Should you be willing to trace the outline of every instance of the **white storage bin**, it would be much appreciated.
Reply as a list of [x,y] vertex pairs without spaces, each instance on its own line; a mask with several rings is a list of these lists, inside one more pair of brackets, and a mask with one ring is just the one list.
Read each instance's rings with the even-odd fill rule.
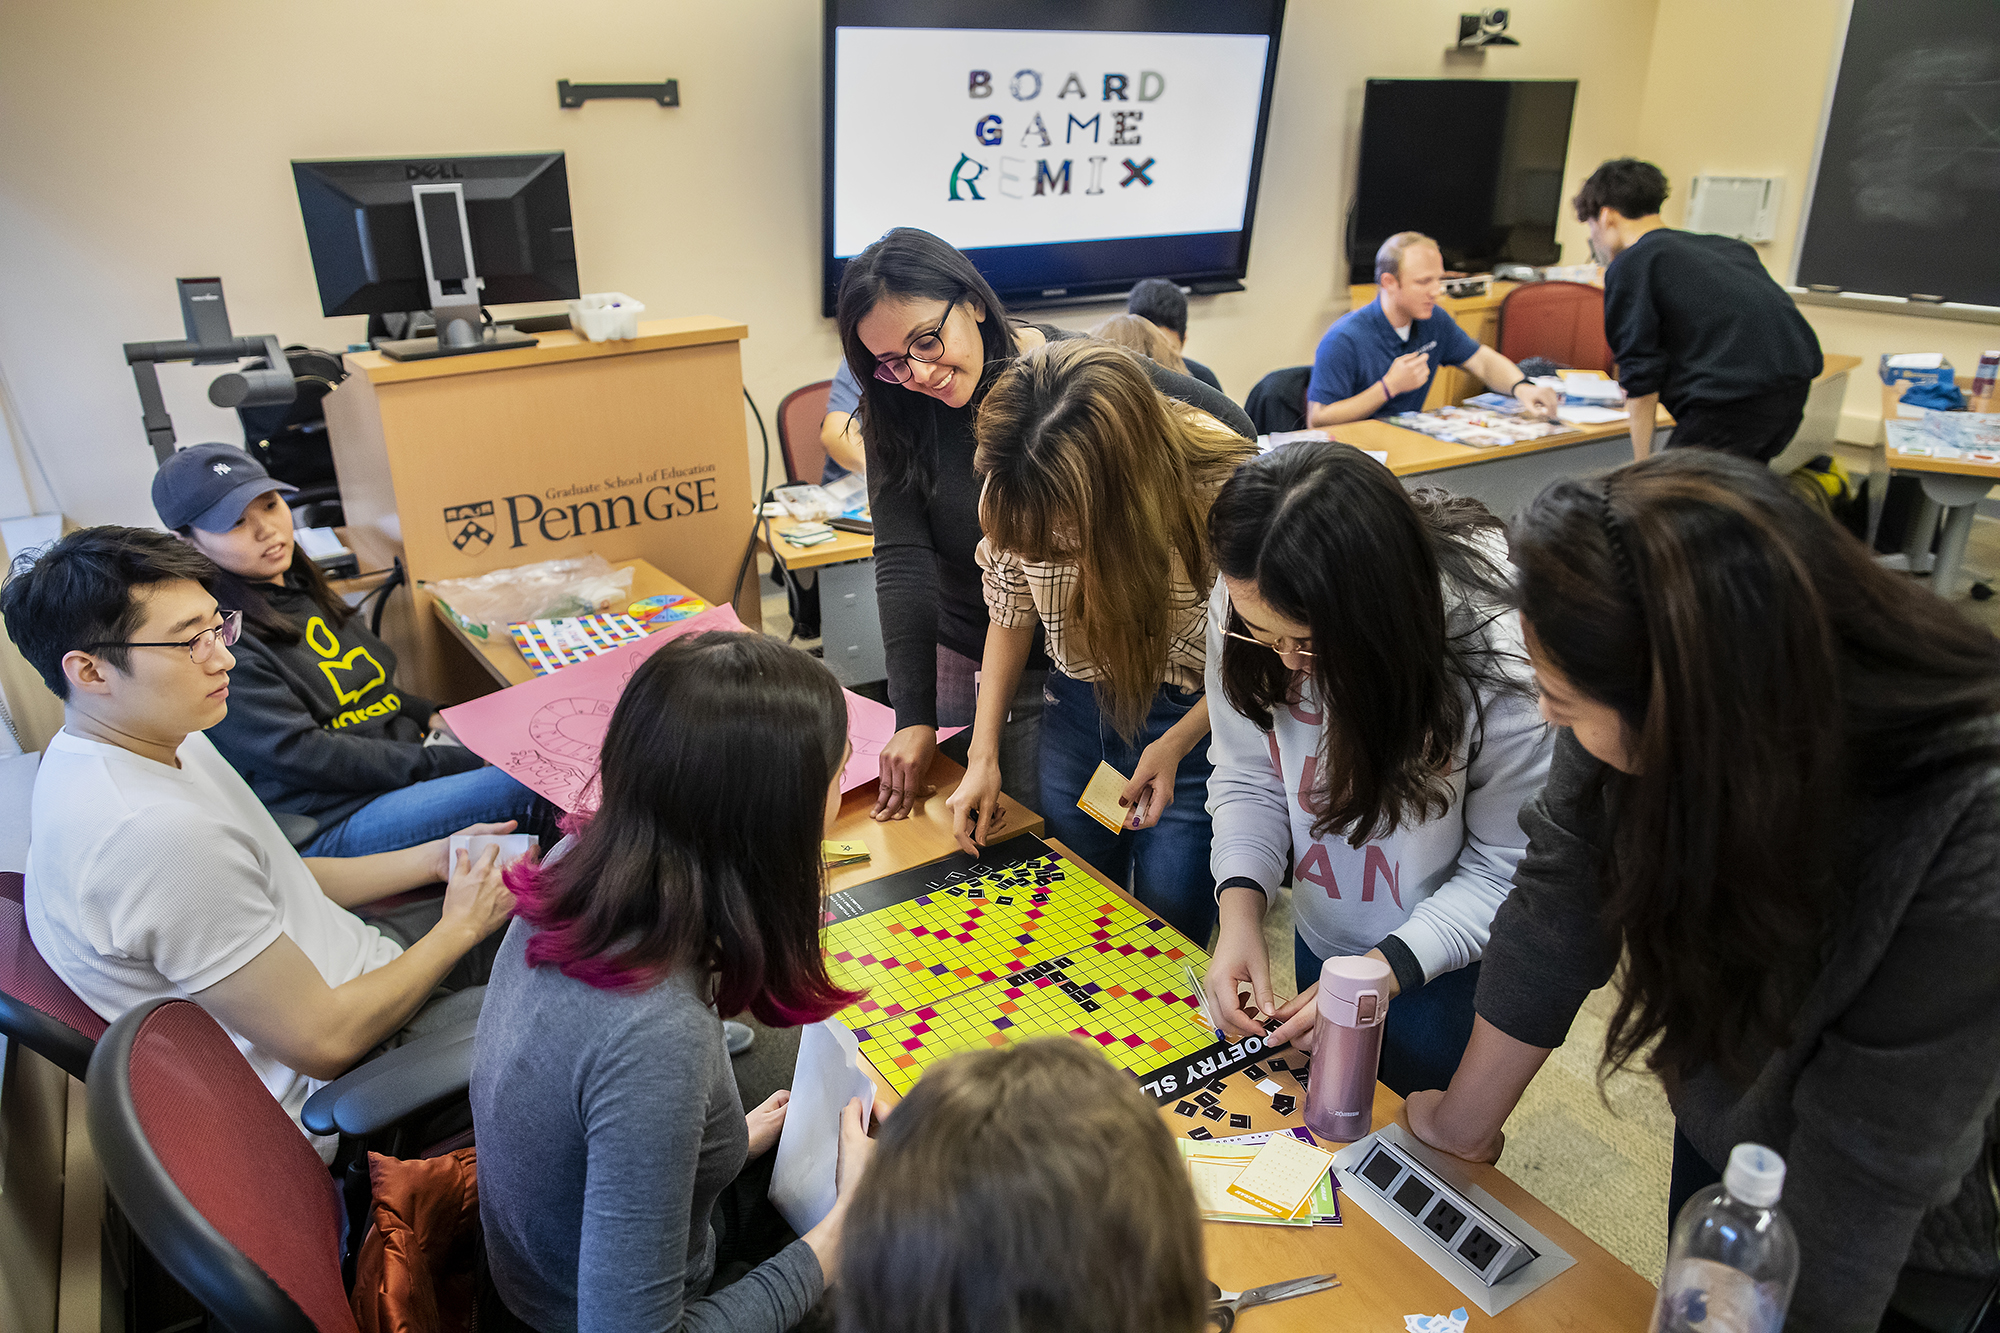
[[645,308],[643,304],[624,294],[614,293],[588,294],[567,303],[570,325],[590,341],[625,340],[636,338],[638,321]]

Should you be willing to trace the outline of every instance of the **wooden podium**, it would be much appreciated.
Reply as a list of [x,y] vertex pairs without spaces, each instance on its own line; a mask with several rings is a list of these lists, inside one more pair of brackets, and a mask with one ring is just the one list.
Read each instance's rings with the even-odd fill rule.
[[[593,552],[611,561],[642,557],[717,606],[731,601],[755,516],[742,410],[741,323],[708,316],[642,322],[635,339],[592,344],[570,330],[540,334],[535,347],[400,363],[370,351],[346,356],[349,378],[325,400],[329,435],[349,531],[399,548],[416,584]],[[484,675],[443,632],[417,586],[403,673],[412,689],[450,703],[491,688]]]

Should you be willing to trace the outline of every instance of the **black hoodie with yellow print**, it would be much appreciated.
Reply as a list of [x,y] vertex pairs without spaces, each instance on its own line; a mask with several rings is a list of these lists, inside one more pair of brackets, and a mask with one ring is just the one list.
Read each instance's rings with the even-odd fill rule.
[[292,646],[261,641],[247,623],[233,651],[237,664],[230,674],[227,717],[208,731],[211,740],[269,809],[312,816],[324,827],[339,822],[379,795],[420,781],[480,767],[480,758],[459,746],[424,746],[427,722],[436,706],[397,685],[395,652],[368,630],[361,614],[333,627],[307,593],[288,585],[263,587],[273,611],[300,629],[301,639]]

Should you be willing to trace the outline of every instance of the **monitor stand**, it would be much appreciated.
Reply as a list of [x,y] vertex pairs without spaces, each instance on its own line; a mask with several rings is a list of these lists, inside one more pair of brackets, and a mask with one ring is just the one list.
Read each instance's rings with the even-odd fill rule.
[[519,332],[509,325],[497,325],[485,330],[481,341],[463,346],[440,345],[438,337],[426,337],[395,340],[386,339],[376,342],[375,349],[391,360],[410,361],[536,346],[539,339]]

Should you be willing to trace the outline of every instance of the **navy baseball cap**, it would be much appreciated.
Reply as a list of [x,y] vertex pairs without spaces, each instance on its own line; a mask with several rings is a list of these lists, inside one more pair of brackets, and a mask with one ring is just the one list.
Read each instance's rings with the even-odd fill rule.
[[222,443],[201,443],[175,453],[160,465],[151,484],[152,500],[161,523],[172,531],[189,525],[207,532],[224,532],[234,526],[251,500],[271,491],[294,492],[298,488],[273,479],[252,456],[240,448]]

